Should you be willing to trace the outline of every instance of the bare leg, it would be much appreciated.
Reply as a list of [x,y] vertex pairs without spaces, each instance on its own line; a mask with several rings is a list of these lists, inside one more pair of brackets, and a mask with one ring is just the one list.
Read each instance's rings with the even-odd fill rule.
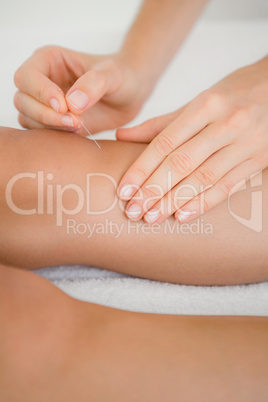
[[[178,401],[232,401],[267,401],[268,349],[267,341],[268,323],[267,318],[188,317],[153,315],[125,312],[85,303],[72,299],[43,279],[31,273],[1,266],[0,271],[0,399],[12,402],[24,400],[30,402],[39,401],[66,402],[75,400],[84,401]],[[93,236],[90,240],[65,234],[64,227],[56,227],[54,214],[23,216],[12,212],[6,205],[5,197],[1,194],[1,224],[0,234],[1,254],[6,263],[32,267],[67,262],[95,263],[111,269],[128,267],[130,271],[148,277],[165,277],[170,281],[194,280],[195,256],[184,255],[182,249],[191,250],[191,236],[142,234],[143,239],[148,239],[146,246],[138,240],[139,235],[122,236],[115,240],[113,235]],[[141,146],[127,147],[123,144],[102,143],[102,162],[98,161],[91,143],[64,134],[37,132],[19,134],[11,131],[1,137],[1,163],[5,166],[0,185],[3,194],[9,179],[16,173],[42,171],[53,173],[58,184],[74,183],[83,186],[82,175],[86,172],[111,172],[117,180],[124,169],[141,150]],[[256,262],[254,251],[265,260],[265,233],[256,235],[231,225],[230,230],[245,238],[235,243],[233,258],[238,261],[243,252],[254,262],[255,281],[267,276],[265,261]],[[25,209],[35,208],[37,203],[35,183],[25,179],[14,186],[14,202]],[[208,240],[203,242],[204,253],[212,248],[215,261],[230,247],[230,241],[219,231],[224,227],[216,212],[212,222],[219,228],[215,238],[225,240],[218,248]],[[97,178],[92,193],[94,206],[101,207],[114,196],[111,186]],[[249,271],[246,259],[238,267],[229,258],[217,265],[223,269],[230,262],[221,280],[234,280],[235,274],[242,280],[249,280],[252,274],[242,272],[243,265]],[[194,242],[202,264],[208,263],[209,270],[204,270],[204,282],[217,281],[212,261],[202,260],[202,249]],[[123,214],[117,206],[107,215],[116,222],[124,222]],[[77,219],[103,222],[103,216],[89,216],[82,210]],[[71,192],[65,196],[65,207],[70,209],[76,205],[75,195]],[[252,250],[245,247],[244,242],[251,242]],[[166,274],[165,263],[172,267]],[[156,266],[155,253],[161,259]],[[101,255],[104,246],[108,256]],[[123,162],[114,163],[121,155]],[[241,207],[241,202],[238,197],[237,205]],[[159,247],[166,258],[162,258]],[[182,266],[176,262],[181,259]],[[181,250],[176,248],[179,242]]]
[[[266,207],[263,212],[263,230],[259,233],[252,231],[235,220],[228,211],[227,204],[223,203],[202,218],[203,226],[212,228],[214,234],[177,234],[174,218],[169,219],[171,230],[162,224],[160,231],[141,223],[129,225],[116,199],[114,186],[110,180],[98,174],[109,174],[117,182],[125,170],[144,148],[143,144],[133,144],[108,141],[102,141],[100,151],[92,141],[69,134],[43,130],[22,131],[2,129],[0,137],[1,166],[0,199],[0,256],[3,263],[26,268],[34,268],[64,264],[89,264],[147,278],[178,283],[197,284],[228,284],[256,282],[268,279],[268,249],[267,245],[268,223],[268,212]],[[44,213],[25,216],[13,212],[7,204],[5,193],[11,178],[22,172],[29,172],[36,176],[38,171],[44,175]],[[38,209],[37,180],[29,177],[17,181],[12,190],[12,199],[15,205],[25,210]],[[79,196],[76,191],[63,187],[70,184],[78,186],[85,196],[86,192],[87,174],[96,172],[98,176],[90,181],[90,211],[97,211],[110,207],[115,200],[116,205],[108,212],[97,215],[87,214],[86,202],[82,209],[74,215],[59,214],[61,197],[66,210],[77,208]],[[232,195],[232,207],[244,217],[249,210],[251,199],[249,190]],[[263,173],[263,205],[267,205],[268,197],[268,171]],[[54,190],[52,213],[51,203],[47,212],[48,186]],[[76,227],[80,222],[82,230],[88,223],[93,233],[88,239],[89,231],[82,235]],[[113,234],[107,226],[107,222],[117,226]],[[68,227],[70,219],[75,220],[76,226]],[[122,230],[116,239],[118,229]],[[57,190],[59,197],[55,196]]]
[[239,402],[268,401],[268,345],[267,341],[268,329],[268,319],[257,317],[193,317],[134,313],[117,310],[72,299],[47,281],[30,272],[0,266],[0,400],[12,402],[26,401],[31,402],[72,402],[76,400],[80,402],[132,402],[141,401],[148,402],[179,401],[219,402],[234,401]]

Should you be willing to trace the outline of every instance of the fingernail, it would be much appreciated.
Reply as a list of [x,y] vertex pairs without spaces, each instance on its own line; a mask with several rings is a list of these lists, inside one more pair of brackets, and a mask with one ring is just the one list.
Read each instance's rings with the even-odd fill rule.
[[131,196],[133,192],[133,188],[130,184],[126,184],[122,186],[120,190],[120,196],[124,199],[129,199]]
[[187,219],[194,213],[188,210],[181,210],[177,215],[177,220],[178,218],[179,222],[183,222],[187,220]]
[[149,211],[145,214],[145,218],[146,222],[150,223],[154,223],[159,217],[160,213],[159,215],[159,210],[155,209],[153,209]]
[[72,117],[68,115],[64,115],[61,120],[62,121],[62,125],[66,127],[74,127],[74,125]]
[[53,98],[51,99],[50,100],[50,105],[52,108],[53,109],[58,113],[59,111],[59,103],[57,99]]
[[74,107],[78,109],[82,109],[88,104],[89,100],[86,94],[83,92],[79,90],[76,90],[70,94],[67,98],[67,99]]
[[141,210],[140,206],[137,204],[132,204],[126,211],[127,216],[131,219],[135,219],[138,218],[142,211]]

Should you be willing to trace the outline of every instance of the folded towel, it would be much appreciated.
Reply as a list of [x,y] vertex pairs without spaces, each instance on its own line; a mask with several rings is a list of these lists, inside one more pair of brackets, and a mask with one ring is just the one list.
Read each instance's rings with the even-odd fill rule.
[[268,283],[233,286],[194,286],[178,285],[137,278],[91,267],[74,266],[72,267],[61,267],[41,269],[34,272],[45,277],[72,297],[85,301],[132,311],[173,314],[208,315],[268,315]]

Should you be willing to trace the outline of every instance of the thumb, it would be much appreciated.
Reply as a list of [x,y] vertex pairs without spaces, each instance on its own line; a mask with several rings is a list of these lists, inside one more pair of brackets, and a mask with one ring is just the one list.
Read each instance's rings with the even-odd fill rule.
[[185,107],[184,107],[168,114],[152,118],[141,124],[137,126],[130,128],[119,128],[116,133],[117,140],[135,142],[149,143],[162,131],[177,117],[180,115]]
[[70,111],[76,114],[80,114],[92,106],[100,100],[104,95],[108,93],[112,93],[118,89],[120,85],[120,74],[116,71],[115,67],[108,63],[103,62],[96,65],[92,69],[81,76],[69,90],[66,95],[66,101]]

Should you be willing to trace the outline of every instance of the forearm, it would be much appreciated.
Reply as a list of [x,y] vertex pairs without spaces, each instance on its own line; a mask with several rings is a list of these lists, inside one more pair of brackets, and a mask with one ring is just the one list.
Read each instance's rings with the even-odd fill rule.
[[150,91],[154,86],[159,77],[174,55],[186,37],[197,18],[208,0],[145,0],[137,17],[126,37],[121,52],[128,60],[140,73],[143,77],[145,87]]

